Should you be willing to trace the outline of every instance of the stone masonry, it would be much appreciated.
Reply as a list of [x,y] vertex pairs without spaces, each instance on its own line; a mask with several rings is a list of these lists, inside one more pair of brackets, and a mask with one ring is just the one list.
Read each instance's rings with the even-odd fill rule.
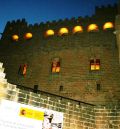
[[0,100],[2,99],[6,99],[8,100],[26,104],[38,107],[41,107],[49,109],[56,111],[63,112],[64,114],[64,116],[63,129],[120,129],[120,103],[116,103],[116,104],[111,103],[110,105],[93,105],[77,101],[72,100],[65,98],[60,97],[55,95],[43,92],[34,93],[28,89],[29,90],[21,89],[17,88],[17,86],[9,83],[7,81],[5,78],[5,73],[3,73],[4,69],[2,66],[4,64],[0,63]]
[[[107,22],[112,22],[114,26],[115,26],[115,17],[117,14],[117,6],[109,6],[107,7],[96,7],[94,16],[88,17],[81,17],[62,20],[32,25],[28,25],[25,19],[14,21],[8,22],[2,35],[0,42],[0,61],[4,63],[5,70],[6,76],[9,82],[17,85],[21,85],[33,88],[34,85],[38,85],[38,90],[44,91],[73,99],[83,101],[87,103],[96,104],[102,104],[114,102],[119,102],[120,98],[120,76],[119,53],[119,45],[117,44],[115,32],[115,27],[110,30],[103,30],[103,25]],[[51,70],[52,59],[56,58],[56,57],[60,58],[60,73],[56,74],[52,73]],[[100,70],[96,71],[90,71],[90,59],[100,59]],[[23,64],[27,64],[27,73],[25,77],[19,75],[18,72],[20,65],[25,65]],[[67,27],[70,33],[65,36],[58,36],[57,34],[60,28]],[[98,25],[99,31],[95,32],[88,32],[87,29],[88,26],[94,23]],[[83,26],[83,33],[72,34],[72,29],[77,25]],[[51,37],[44,37],[44,33],[49,29],[53,29],[55,31],[55,35]],[[29,40],[24,40],[24,34],[30,31],[33,35],[33,38]],[[13,34],[19,35],[19,41],[17,42],[13,41],[11,38]],[[100,90],[97,90],[97,85],[100,85]],[[63,86],[63,91],[60,91],[60,86]]]

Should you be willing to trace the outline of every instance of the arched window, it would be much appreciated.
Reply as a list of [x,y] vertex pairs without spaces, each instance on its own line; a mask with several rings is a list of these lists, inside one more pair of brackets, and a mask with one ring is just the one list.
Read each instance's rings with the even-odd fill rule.
[[98,26],[95,24],[90,24],[88,27],[88,32],[94,31],[98,31]]
[[112,22],[106,22],[103,27],[104,30],[113,28],[114,26]]
[[67,28],[60,28],[59,33],[57,34],[61,35],[59,36],[68,34],[68,32],[69,32]]
[[12,36],[12,40],[17,41],[18,41],[19,37],[19,36],[15,34]]
[[26,33],[24,37],[26,39],[31,39],[32,37],[32,33],[28,32],[30,33]]
[[55,34],[54,31],[55,30],[50,29],[45,32],[45,37],[52,36]]
[[75,26],[73,29],[73,33],[78,33],[83,32],[83,30],[82,26]]
[[27,71],[27,64],[23,64],[25,65],[20,65],[18,72],[19,75],[21,75],[25,76]]
[[60,71],[60,58],[54,58],[52,61],[52,70],[51,68],[52,73],[59,73]]

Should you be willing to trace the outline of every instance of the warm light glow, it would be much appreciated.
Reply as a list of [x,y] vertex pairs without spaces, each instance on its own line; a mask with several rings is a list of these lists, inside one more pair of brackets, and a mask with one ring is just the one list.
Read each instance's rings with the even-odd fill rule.
[[96,64],[96,70],[100,70],[100,65],[98,64]]
[[15,34],[15,35],[12,36],[12,38],[14,41],[18,41],[19,37],[19,36]]
[[83,30],[82,26],[75,26],[73,29],[73,33],[82,32],[83,32]]
[[23,67],[23,75],[25,76],[27,71],[27,67],[26,63]]
[[91,64],[91,70],[95,70],[95,65],[93,64]]
[[54,34],[54,30],[49,29],[49,30],[46,31],[45,36],[53,36]]
[[68,34],[68,29],[66,28],[61,28],[59,31],[59,35]]
[[56,67],[53,67],[52,69],[52,73],[56,72]]
[[91,59],[90,62],[90,69],[93,70],[100,70],[100,59],[95,59],[97,60]]
[[53,67],[52,69],[52,73],[59,73],[60,71],[60,67]]
[[112,22],[106,22],[103,27],[104,30],[107,29],[113,28],[114,27]]
[[57,73],[61,72],[60,71],[60,67],[57,67],[56,70]]
[[25,35],[25,39],[31,39],[32,37],[32,33],[26,33]]
[[98,30],[98,26],[95,24],[90,24],[88,27],[88,32],[93,31],[97,31]]
[[60,59],[58,58],[54,58],[52,62],[52,73],[59,73],[60,71]]

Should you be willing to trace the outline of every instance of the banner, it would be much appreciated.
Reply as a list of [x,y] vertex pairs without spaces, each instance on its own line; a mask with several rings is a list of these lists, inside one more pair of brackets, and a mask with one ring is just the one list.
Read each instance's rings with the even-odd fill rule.
[[2,100],[0,104],[0,129],[62,129],[63,123],[63,113],[55,111],[42,108],[35,107],[23,104],[22,104],[15,102],[7,100]]

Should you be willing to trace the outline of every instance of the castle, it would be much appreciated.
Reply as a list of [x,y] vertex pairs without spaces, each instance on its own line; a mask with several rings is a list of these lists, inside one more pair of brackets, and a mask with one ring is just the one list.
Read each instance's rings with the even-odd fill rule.
[[120,98],[120,33],[120,17],[117,11],[117,5],[111,6],[110,5],[107,7],[96,7],[94,16],[88,17],[81,17],[61,20],[43,23],[32,25],[28,25],[25,19],[14,21],[8,22],[6,25],[0,41],[0,62],[3,62],[5,69],[6,77],[9,82],[20,86],[24,86],[32,88],[38,86],[39,90],[47,92],[58,95],[92,104],[106,104],[111,102],[115,103],[119,102]]

